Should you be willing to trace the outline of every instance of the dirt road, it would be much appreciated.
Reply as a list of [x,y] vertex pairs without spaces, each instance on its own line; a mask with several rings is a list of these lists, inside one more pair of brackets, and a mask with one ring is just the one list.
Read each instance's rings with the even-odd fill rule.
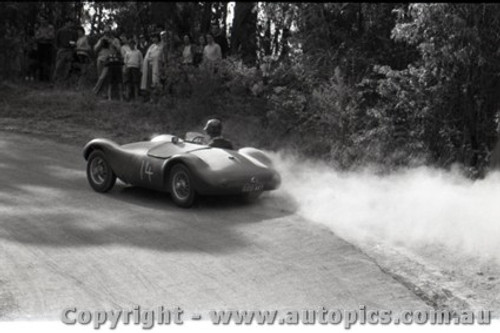
[[324,306],[328,308],[355,309],[361,304],[377,309],[423,309],[427,307],[421,300],[390,276],[381,271],[376,264],[356,248],[336,236],[325,227],[310,223],[294,213],[294,202],[282,190],[264,197],[258,203],[251,205],[213,198],[202,199],[196,207],[187,210],[178,208],[170,201],[169,195],[126,186],[119,182],[109,194],[99,194],[91,190],[85,177],[85,164],[79,146],[54,142],[36,137],[0,132],[0,320],[59,319],[62,309],[71,305],[83,309],[107,310],[138,305],[145,308],[179,306],[187,312],[217,309],[310,309]]

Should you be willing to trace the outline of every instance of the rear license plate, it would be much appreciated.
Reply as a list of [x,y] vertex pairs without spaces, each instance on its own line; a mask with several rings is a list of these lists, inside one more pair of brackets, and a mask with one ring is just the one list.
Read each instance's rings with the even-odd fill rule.
[[249,183],[244,185],[242,191],[245,192],[250,192],[263,191],[264,187],[264,185],[263,184]]

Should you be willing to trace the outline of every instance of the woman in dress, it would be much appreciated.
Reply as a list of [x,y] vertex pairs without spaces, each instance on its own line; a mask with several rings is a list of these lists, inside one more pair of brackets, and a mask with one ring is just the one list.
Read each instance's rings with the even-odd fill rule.
[[141,85],[141,90],[148,91],[157,87],[160,83],[160,73],[162,58],[162,49],[159,44],[160,39],[158,34],[153,34],[152,39],[152,44],[148,49],[144,58]]

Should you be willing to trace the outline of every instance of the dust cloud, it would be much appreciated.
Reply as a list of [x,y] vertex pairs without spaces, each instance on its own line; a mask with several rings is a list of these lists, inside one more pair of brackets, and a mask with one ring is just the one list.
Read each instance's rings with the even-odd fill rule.
[[290,195],[298,205],[297,213],[312,221],[326,225],[337,235],[355,244],[374,241],[385,245],[421,249],[429,246],[442,248],[450,252],[475,257],[484,261],[494,259],[500,261],[500,172],[496,171],[489,174],[485,179],[473,181],[462,176],[457,170],[447,171],[424,167],[406,170],[382,176],[367,168],[363,171],[353,172],[339,172],[325,165],[305,161],[282,153],[272,154],[276,166],[282,176],[282,186],[276,195]]

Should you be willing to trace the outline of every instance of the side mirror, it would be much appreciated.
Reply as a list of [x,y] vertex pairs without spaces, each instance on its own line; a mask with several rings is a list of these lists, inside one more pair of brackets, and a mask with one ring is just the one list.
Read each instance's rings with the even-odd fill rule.
[[171,141],[173,144],[178,144],[179,142],[179,138],[176,136],[172,136]]

